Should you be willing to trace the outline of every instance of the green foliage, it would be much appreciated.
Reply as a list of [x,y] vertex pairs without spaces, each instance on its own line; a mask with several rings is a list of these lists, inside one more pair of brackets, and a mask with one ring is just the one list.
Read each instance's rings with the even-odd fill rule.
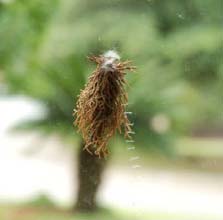
[[23,204],[28,207],[39,207],[37,208],[41,207],[46,208],[46,207],[49,208],[55,208],[56,206],[53,201],[49,198],[48,197],[47,195],[41,194],[31,200]]
[[[131,59],[138,68],[137,72],[128,76],[130,86],[129,91],[130,104],[128,108],[134,112],[133,118],[137,134],[136,138],[138,144],[165,146],[176,135],[183,132],[187,132],[189,128],[205,121],[219,120],[222,105],[221,101],[223,69],[222,62],[223,54],[222,46],[223,32],[221,27],[222,19],[220,8],[221,0],[195,0],[181,1],[173,0],[169,1],[153,0],[149,1],[117,0],[108,1],[98,0],[93,1],[89,0],[45,1],[32,0],[28,1],[16,1],[6,4],[0,3],[0,42],[5,42],[0,44],[0,69],[9,93],[16,94],[24,94],[39,100],[47,109],[47,118],[36,124],[47,125],[52,129],[58,131],[61,124],[69,130],[72,130],[72,111],[76,97],[93,68],[86,60],[86,55],[102,53],[107,49],[114,48],[121,52],[123,58]],[[158,113],[163,115],[170,121],[170,128],[163,133],[155,131],[151,126],[151,121]]]

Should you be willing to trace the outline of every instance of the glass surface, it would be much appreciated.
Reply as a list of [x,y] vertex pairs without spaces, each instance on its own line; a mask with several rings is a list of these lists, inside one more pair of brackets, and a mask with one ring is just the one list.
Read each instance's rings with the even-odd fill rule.
[[[81,220],[91,219],[108,220],[223,220],[223,215],[223,97],[222,93],[223,89],[223,4],[221,0],[139,0],[47,0],[0,0],[0,185],[0,220],[66,219]],[[104,95],[100,79],[95,81],[105,100],[109,100],[110,106],[100,105],[107,109],[100,119],[105,126],[97,130],[97,123],[88,131],[87,136],[93,138],[92,130],[100,131],[98,135],[100,141],[107,136],[109,124],[106,120],[117,110],[117,100],[121,100],[132,127],[128,132],[133,138],[129,139],[123,136],[123,113],[117,123],[122,124],[122,133],[116,132],[108,142],[108,156],[99,158],[84,149],[85,141],[74,122],[76,115],[72,115],[77,106],[78,96],[96,69],[104,78],[117,72],[119,62],[131,61],[131,65],[137,68],[133,71],[126,70],[124,89],[128,95],[128,104],[112,85],[118,81],[107,80],[112,86],[109,94],[118,93],[113,98]],[[96,101],[95,94],[87,98],[92,100],[91,108],[87,108],[83,120],[88,120],[91,111],[102,115],[103,109]],[[88,59],[93,56],[100,56],[104,61],[98,65]],[[94,145],[89,148],[94,153],[96,149]],[[116,115],[110,124],[115,125]]]

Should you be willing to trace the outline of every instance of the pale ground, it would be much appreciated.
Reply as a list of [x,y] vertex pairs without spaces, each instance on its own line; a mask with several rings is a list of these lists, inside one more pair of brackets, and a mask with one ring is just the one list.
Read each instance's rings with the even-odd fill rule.
[[[13,135],[6,132],[6,129],[16,121],[38,113],[35,106],[25,99],[16,99],[0,99],[0,107],[1,111],[0,118],[0,173],[1,177],[0,186],[0,202],[24,200],[39,194],[45,194],[56,201],[60,204],[70,204],[75,196],[76,176],[76,170],[73,172],[73,154],[71,149],[62,147],[60,140],[56,137],[50,137],[45,141],[38,133]],[[99,200],[103,203],[116,208],[130,208],[139,212],[187,213],[194,215],[210,215],[223,216],[223,174],[184,170],[155,169],[135,166],[141,163],[133,160],[125,162],[130,164],[126,167],[110,167],[105,174],[105,179],[100,193]],[[30,154],[30,149],[37,152]]]

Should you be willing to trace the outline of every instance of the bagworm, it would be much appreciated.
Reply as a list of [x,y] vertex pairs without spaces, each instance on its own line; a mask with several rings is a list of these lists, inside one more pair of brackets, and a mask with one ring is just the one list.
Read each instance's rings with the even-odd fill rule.
[[76,104],[76,108],[73,114],[75,118],[74,125],[78,127],[78,131],[82,134],[83,139],[85,143],[84,150],[87,150],[90,154],[94,154],[100,157],[106,157],[108,154],[108,149],[107,147],[109,139],[114,135],[117,129],[121,134],[124,129],[124,135],[126,139],[131,140],[132,129],[131,124],[128,118],[128,114],[125,110],[128,100],[126,89],[127,81],[126,83],[125,76],[127,71],[132,71],[136,68],[131,65],[131,61],[120,61],[120,56],[114,51],[110,50],[102,55],[89,57],[89,60],[95,62],[97,66],[94,72],[89,77],[84,89],[81,91]]

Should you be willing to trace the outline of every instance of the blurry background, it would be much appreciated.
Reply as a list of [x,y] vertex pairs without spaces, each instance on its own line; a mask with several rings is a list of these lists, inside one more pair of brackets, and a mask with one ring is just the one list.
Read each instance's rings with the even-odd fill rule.
[[[0,192],[0,220],[65,219],[145,219],[191,219],[223,219],[223,103],[223,21],[221,0],[171,0],[167,1],[155,0],[68,0],[64,1],[60,0],[0,0]],[[77,95],[95,66],[87,61],[86,56],[94,54],[98,55],[109,49],[114,49],[120,52],[122,59],[132,60],[137,67],[137,72],[128,74],[129,111],[134,112],[129,116],[134,123],[135,143],[127,143],[119,136],[114,137],[109,146],[111,152],[97,196],[97,205],[104,208],[87,214],[70,211],[77,201],[78,185],[78,149],[80,149],[80,137],[73,126],[72,111],[75,105]]]

